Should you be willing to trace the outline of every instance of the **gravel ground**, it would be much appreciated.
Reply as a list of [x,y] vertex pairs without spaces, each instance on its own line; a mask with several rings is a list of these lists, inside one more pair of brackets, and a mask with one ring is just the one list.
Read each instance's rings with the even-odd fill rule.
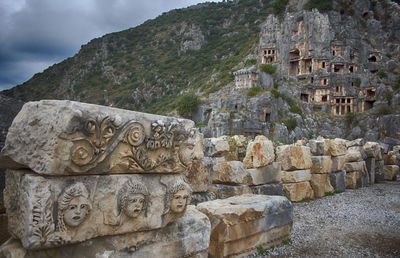
[[306,202],[294,204],[294,221],[291,236],[291,242],[266,251],[263,256],[256,255],[252,257],[378,257],[400,257],[400,182],[386,182],[355,190],[347,190],[342,193]]

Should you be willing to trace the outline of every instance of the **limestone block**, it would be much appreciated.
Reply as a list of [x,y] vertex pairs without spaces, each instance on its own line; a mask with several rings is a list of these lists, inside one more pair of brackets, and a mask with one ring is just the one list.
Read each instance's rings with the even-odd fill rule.
[[208,217],[196,209],[192,206],[188,206],[187,212],[183,216],[172,223],[161,229],[132,233],[128,233],[119,235],[98,237],[82,243],[71,244],[44,250],[30,250],[24,249],[19,240],[11,239],[0,248],[0,257],[6,257],[33,258],[52,258],[56,257],[60,258],[81,257],[158,257],[161,255],[164,257],[202,257],[206,258],[208,253],[211,226]]
[[383,182],[385,180],[384,177],[384,161],[382,160],[376,160],[375,163],[375,182]]
[[367,156],[363,148],[359,146],[348,147],[346,154],[345,155],[345,162],[354,162],[361,161],[367,158]]
[[384,155],[384,164],[387,165],[397,165],[397,160],[396,156],[393,151],[389,151],[388,153]]
[[348,172],[350,172],[364,170],[366,169],[365,161],[361,161],[357,162],[353,162],[345,163],[344,166],[344,170]]
[[337,172],[334,172],[330,174],[330,182],[335,191],[345,191],[346,187],[345,176],[346,175],[346,171],[341,171]]
[[250,187],[253,194],[272,195],[283,195],[283,187],[282,183],[272,183],[268,184],[255,186],[252,186]]
[[260,136],[256,136],[255,140],[250,142],[247,147],[246,154],[245,159],[244,157],[243,163],[246,164],[248,168],[255,168],[262,167],[268,165],[274,161],[275,157],[273,143],[267,138],[265,136],[259,135]]
[[319,156],[324,155],[325,141],[323,140],[316,140],[312,139],[314,140],[309,140],[308,145],[310,148],[312,155],[317,156]]
[[226,162],[220,162],[216,164],[215,169],[212,173],[212,183],[233,184],[248,184],[251,180],[250,176],[247,172],[246,167],[246,165],[239,161],[230,161]]
[[187,206],[190,202],[191,192],[190,186],[184,182],[181,175],[134,174],[77,176],[63,177],[46,177],[27,171],[6,170],[5,206],[7,210],[9,231],[13,237],[20,239],[24,248],[31,249],[39,249],[80,242],[100,236],[120,234],[161,228],[183,215]]
[[192,205],[196,205],[203,202],[210,201],[217,199],[216,195],[212,192],[200,192],[198,193],[194,193],[192,194],[191,203]]
[[400,145],[397,145],[393,146],[393,152],[396,154],[400,154]]
[[365,144],[365,140],[363,138],[359,138],[351,141],[347,141],[346,144],[346,148],[349,148],[355,146],[363,146]]
[[384,179],[387,180],[395,180],[396,175],[399,174],[400,174],[399,170],[399,166],[395,165],[385,165],[384,168]]
[[222,137],[218,137],[220,138],[205,138],[204,141],[204,152],[205,156],[213,157],[222,156],[227,152],[229,151],[229,145],[228,141],[224,138]]
[[314,192],[314,196],[318,198],[318,197],[322,197],[325,196],[325,193],[334,191],[334,189],[331,184],[329,174],[312,174],[312,177],[310,182]]
[[103,174],[108,173],[183,173],[193,159],[202,159],[201,142],[193,121],[143,113],[96,105],[70,101],[48,100],[43,100],[36,102],[29,102],[25,104],[20,112],[14,120],[9,130],[5,146],[1,153],[3,161],[9,163],[14,162],[39,174],[50,175]]
[[194,160],[188,167],[186,171],[184,173],[186,177],[187,181],[187,182],[191,187],[194,193],[195,192],[206,192],[208,189],[208,187],[211,183],[211,178],[210,165],[208,164],[203,160]]
[[281,163],[282,170],[288,171],[295,170],[310,169],[312,165],[310,148],[303,146],[284,145],[277,147],[277,161]]
[[326,173],[330,173],[332,168],[332,161],[331,156],[312,156],[311,158],[312,162],[311,173],[317,173],[321,174]]
[[306,146],[307,144],[306,140],[297,140],[295,144],[295,146]]
[[341,156],[331,157],[332,163],[331,171],[334,172],[338,171],[342,171],[344,168],[345,160],[345,156],[343,155]]
[[258,247],[269,248],[273,245],[279,244],[284,240],[290,238],[291,227],[293,219],[293,207],[286,197],[280,196],[270,196],[249,194],[230,198],[223,200],[218,200],[202,203],[197,206],[200,211],[207,215],[211,223],[211,232],[209,254],[210,257],[244,256],[256,252]]
[[247,173],[249,174],[251,181],[247,184],[252,186],[255,185],[261,185],[271,183],[280,182],[281,180],[281,166],[279,162],[274,162],[266,166],[258,168],[247,169]]
[[313,199],[314,197],[314,193],[312,188],[309,182],[307,181],[305,182],[293,183],[289,183],[283,184],[283,193],[289,200],[293,202],[297,202],[306,199]]
[[247,138],[243,135],[234,135],[233,137],[232,135],[232,139],[236,142],[234,143],[239,147],[245,147],[246,149],[248,142]]
[[218,200],[219,199],[224,199],[235,196],[252,193],[252,192],[249,186],[245,185],[231,185],[217,184],[213,184],[209,186],[209,191],[213,193],[214,193]]
[[365,160],[367,171],[369,176],[369,180],[368,185],[374,184],[375,180],[375,173],[376,169],[375,164],[375,158],[368,158]]
[[357,186],[359,188],[365,187],[369,185],[369,181],[370,181],[369,175],[367,170],[365,167],[365,169],[358,171]]
[[345,178],[346,188],[349,189],[357,189],[357,180],[359,176],[359,172],[357,171],[353,171],[355,172],[346,172]]
[[364,150],[366,155],[367,155],[367,158],[375,158],[379,157],[380,153],[381,152],[379,143],[375,142],[366,142],[363,147]]
[[293,171],[282,171],[282,182],[285,183],[295,183],[299,182],[310,181],[311,179],[311,171],[309,170],[297,170]]
[[338,156],[345,155],[347,149],[346,146],[346,141],[342,139],[337,138],[335,139],[327,139],[323,140],[325,141],[324,155],[329,155],[334,157]]

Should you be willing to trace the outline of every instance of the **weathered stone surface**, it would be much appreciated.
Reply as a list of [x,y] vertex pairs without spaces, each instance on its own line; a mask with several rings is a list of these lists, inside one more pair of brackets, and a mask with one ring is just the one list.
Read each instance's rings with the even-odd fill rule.
[[212,173],[212,183],[233,184],[248,184],[251,180],[250,176],[247,172],[246,167],[246,165],[239,161],[229,161],[225,162],[219,162],[215,165],[215,169]]
[[369,176],[369,180],[368,184],[370,185],[375,183],[375,173],[376,169],[375,164],[375,158],[368,158],[365,160],[367,171]]
[[367,158],[366,153],[365,155],[364,149],[360,146],[354,146],[348,148],[346,153],[345,156],[345,162],[354,162],[361,161]]
[[324,155],[329,155],[334,157],[338,156],[345,155],[347,149],[346,146],[346,141],[342,139],[337,138],[335,139],[327,139],[323,140],[325,141]]
[[342,171],[344,168],[345,160],[345,156],[343,155],[341,156],[331,157],[332,163],[331,171],[334,172],[338,171]]
[[324,155],[325,141],[323,140],[318,140],[312,139],[314,140],[309,140],[308,145],[306,146],[310,147],[310,152],[311,150],[312,155],[316,156],[320,156]]
[[365,140],[363,138],[359,138],[351,141],[347,141],[346,144],[346,148],[349,148],[355,146],[363,146],[365,144]]
[[300,182],[298,183],[291,183],[283,184],[283,193],[289,200],[293,202],[297,202],[306,199],[313,199],[314,197],[314,193],[312,188],[309,182]]
[[235,144],[239,147],[247,147],[248,142],[247,138],[243,135],[236,135],[232,136],[232,138],[235,142]]
[[251,180],[248,184],[249,185],[261,185],[271,183],[280,182],[281,180],[281,166],[279,162],[274,162],[266,166],[258,168],[247,169],[248,174],[249,173]]
[[360,188],[368,186],[370,181],[369,175],[367,170],[366,167],[362,170],[359,170],[358,173],[357,183],[357,187]]
[[213,157],[222,156],[227,152],[229,151],[229,145],[228,141],[224,138],[222,137],[218,137],[220,138],[205,138],[204,141],[204,152],[205,156]]
[[395,180],[396,175],[399,174],[400,174],[399,167],[400,166],[394,165],[385,165],[384,168],[384,179],[387,180]]
[[189,204],[196,205],[203,202],[210,201],[217,199],[216,195],[212,192],[201,192],[197,193],[194,193],[192,194],[191,203]]
[[211,227],[208,217],[193,207],[189,206],[185,215],[167,226],[161,229],[133,233],[129,233],[113,236],[98,237],[79,244],[71,244],[45,250],[30,250],[24,249],[19,240],[11,239],[0,248],[0,257],[39,258],[52,258],[57,257],[61,258],[78,257],[140,257],[144,258],[151,257],[158,257],[162,254],[163,257],[207,257]]
[[345,191],[346,187],[346,183],[345,179],[346,171],[341,171],[337,172],[334,172],[330,174],[330,182],[335,191]]
[[397,165],[398,161],[397,163],[397,158],[394,152],[393,151],[389,151],[388,153],[384,155],[384,161],[385,165]]
[[272,183],[268,184],[255,186],[252,186],[250,187],[252,191],[253,194],[270,195],[283,195],[283,187],[282,183]]
[[293,171],[282,171],[282,182],[285,183],[294,183],[299,182],[310,181],[311,179],[311,171],[309,170],[297,170]]
[[332,161],[331,156],[312,156],[311,158],[312,162],[311,173],[316,173],[321,174],[326,173],[330,173],[332,168]]
[[269,139],[261,135],[257,135],[254,141],[249,142],[247,148],[246,155],[243,161],[243,163],[247,165],[248,168],[257,168],[262,167],[268,165],[274,161],[275,159],[274,149],[273,144]]
[[384,177],[384,161],[382,160],[376,160],[375,163],[375,182],[383,182],[385,180]]
[[204,160],[194,160],[192,162],[184,173],[189,184],[194,192],[206,192],[208,189],[208,187],[211,183],[211,174],[210,169],[211,165],[206,163]]
[[357,180],[359,176],[359,172],[357,171],[353,171],[355,172],[346,172],[345,178],[346,186],[347,189],[357,189]]
[[20,166],[32,169],[35,173],[50,175],[94,174],[115,173],[180,173],[184,171],[194,158],[202,158],[200,137],[194,128],[193,121],[155,115],[90,104],[70,101],[44,100],[43,101],[26,103],[10,127],[5,146],[2,152],[2,158],[8,162],[16,162]]
[[198,209],[209,217],[212,227],[209,253],[210,257],[244,256],[247,254],[256,252],[257,247],[261,246],[267,248],[282,242],[284,240],[290,238],[290,234],[293,217],[293,208],[291,203],[283,196],[270,196],[249,194],[230,198],[223,200],[218,200],[202,203],[197,206]]
[[9,230],[13,237],[20,239],[24,248],[31,249],[39,249],[57,246],[67,243],[81,242],[98,236],[113,235],[161,228],[183,215],[190,201],[191,191],[189,184],[185,183],[180,175],[158,175],[154,174],[140,175],[100,175],[60,177],[45,177],[28,171],[21,171],[7,170],[6,175],[5,204],[7,210]]
[[357,162],[353,162],[345,163],[344,166],[344,170],[346,170],[348,172],[356,171],[365,170],[366,164],[365,166],[365,161],[361,161]]
[[249,186],[245,185],[231,185],[217,184],[214,184],[210,185],[209,190],[210,192],[214,193],[218,200],[219,199],[223,199],[244,194],[248,194],[252,193],[252,192]]
[[314,196],[318,198],[318,197],[322,197],[325,196],[325,193],[334,191],[334,189],[331,184],[329,174],[312,174],[312,177],[310,182],[314,192]]
[[284,145],[277,147],[277,161],[281,163],[281,168],[286,171],[295,170],[310,169],[312,165],[310,148],[303,146]]
[[366,142],[363,147],[367,158],[373,158],[378,159],[378,156],[379,158],[381,152],[380,147],[380,145],[376,142]]

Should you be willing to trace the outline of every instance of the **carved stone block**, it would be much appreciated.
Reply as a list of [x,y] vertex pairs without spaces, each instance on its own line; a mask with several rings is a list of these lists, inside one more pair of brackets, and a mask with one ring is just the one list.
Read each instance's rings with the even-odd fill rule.
[[202,145],[202,136],[195,130],[193,121],[143,113],[96,105],[70,101],[43,100],[38,102],[29,102],[25,104],[20,112],[14,120],[9,130],[5,146],[2,152],[3,163],[15,162],[15,167],[22,167],[29,168],[38,174],[51,175],[103,174],[108,173],[183,173],[193,159],[199,159],[203,158]]
[[190,202],[192,192],[190,186],[184,182],[181,175],[159,175],[155,174],[139,175],[100,175],[60,177],[46,177],[27,171],[6,170],[5,206],[7,210],[9,230],[13,237],[20,239],[24,248],[31,249],[38,249],[58,246],[67,243],[81,242],[95,237],[156,229],[164,227],[169,223],[184,215],[187,206]]
[[252,193],[252,191],[249,186],[245,185],[231,185],[217,184],[213,184],[209,186],[209,191],[215,194],[215,196],[219,199],[223,199],[227,198],[244,194],[248,194]]

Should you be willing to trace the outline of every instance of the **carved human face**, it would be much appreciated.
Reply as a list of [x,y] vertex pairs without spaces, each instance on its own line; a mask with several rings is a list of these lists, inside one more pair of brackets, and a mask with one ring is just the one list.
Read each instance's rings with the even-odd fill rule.
[[79,196],[72,199],[67,207],[67,208],[64,213],[64,220],[65,224],[71,227],[76,227],[80,225],[85,219],[90,209],[88,199],[82,196]]
[[183,144],[181,148],[180,147],[179,157],[182,163],[187,166],[191,164],[193,160],[194,156],[194,144],[186,143],[188,144]]
[[189,192],[186,190],[180,190],[174,194],[170,205],[171,211],[175,212],[176,213],[180,213],[184,211],[186,207],[187,202],[189,197]]
[[140,214],[143,209],[145,201],[144,195],[140,194],[134,194],[129,196],[128,196],[125,207],[124,212],[128,217],[135,218]]

